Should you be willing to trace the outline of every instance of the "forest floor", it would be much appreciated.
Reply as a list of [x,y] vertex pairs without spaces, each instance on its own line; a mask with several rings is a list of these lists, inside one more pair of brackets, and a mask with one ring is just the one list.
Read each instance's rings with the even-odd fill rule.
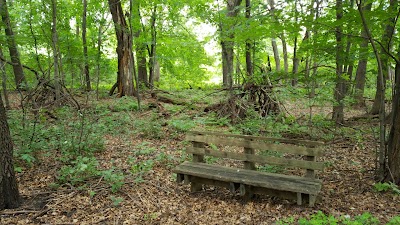
[[[336,132],[334,127],[323,131],[333,136],[325,145],[326,154],[321,160],[328,163],[328,167],[322,172],[318,173],[318,177],[324,182],[320,195],[323,199],[313,207],[298,206],[295,202],[266,196],[259,196],[246,203],[240,196],[231,194],[228,190],[214,187],[207,187],[202,191],[190,194],[189,185],[177,185],[172,169],[185,158],[184,149],[190,144],[183,141],[184,132],[175,132],[168,126],[160,126],[162,137],[152,138],[137,132],[110,133],[103,136],[105,143],[105,149],[95,153],[100,168],[107,169],[114,168],[124,174],[124,185],[114,193],[104,181],[105,176],[95,177],[87,181],[84,187],[63,184],[54,189],[54,183],[62,165],[56,158],[57,154],[41,154],[37,156],[38,162],[17,173],[20,193],[23,198],[23,203],[20,208],[0,211],[0,224],[276,224],[278,220],[293,218],[307,217],[320,211],[328,215],[353,217],[368,211],[383,223],[400,214],[400,196],[389,192],[377,192],[374,187],[374,173],[377,143],[371,129],[378,126],[377,121],[353,120],[349,119],[344,125],[352,132],[360,134],[358,140],[347,133]],[[288,102],[284,104],[287,111],[297,119],[307,117],[311,109],[300,102]],[[142,162],[140,170],[150,162],[152,167],[139,175],[132,173],[132,156],[138,162]],[[152,110],[126,112],[133,121],[148,118]],[[312,108],[313,113],[329,117],[331,106],[316,106]],[[106,105],[111,109],[114,105],[115,98],[105,97],[100,100],[101,104]],[[352,109],[346,112],[346,118],[361,115],[365,112]],[[89,108],[94,107],[100,103],[94,100],[84,104]],[[13,110],[19,110],[18,100],[14,100]],[[178,114],[179,110],[169,115],[158,115],[172,118]],[[172,107],[165,103],[156,103],[162,105],[166,111]],[[185,112],[189,115],[200,115],[194,110]],[[214,129],[224,131],[228,129],[225,125]],[[131,126],[114,119],[121,126]],[[154,100],[144,99],[144,105]],[[324,128],[312,127],[318,131]],[[133,130],[134,126],[127,128]]]

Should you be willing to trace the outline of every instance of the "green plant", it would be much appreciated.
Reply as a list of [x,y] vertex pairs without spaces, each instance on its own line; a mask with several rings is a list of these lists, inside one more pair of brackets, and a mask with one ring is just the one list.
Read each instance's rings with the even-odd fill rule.
[[381,192],[385,192],[389,190],[390,190],[394,193],[400,195],[400,190],[399,186],[391,182],[385,182],[383,183],[379,182],[375,184],[374,183],[374,187],[376,191]]
[[182,133],[186,132],[190,130],[196,126],[196,123],[190,118],[183,118],[179,119],[173,119],[168,122],[168,123],[172,128],[178,132]]
[[112,195],[111,194],[110,198],[112,202],[114,207],[116,207],[120,205],[120,203],[125,199],[121,197],[116,197]]
[[69,183],[72,185],[76,185],[81,184],[85,181],[100,174],[99,170],[97,169],[98,163],[95,157],[85,157],[79,156],[76,158],[77,159],[72,161],[70,165],[66,165],[61,168],[58,174],[57,179],[59,183]]
[[161,124],[163,124],[163,122],[155,118],[149,118],[151,119],[141,120],[135,120],[133,124],[135,128],[135,132],[137,133],[144,138],[149,138],[160,139],[164,137],[164,133],[162,132],[162,128]]
[[337,219],[333,216],[329,216],[320,211],[316,212],[318,213],[312,215],[310,220],[303,218],[299,219],[298,224],[301,225],[331,225],[338,224],[338,219]]
[[114,193],[118,191],[123,186],[125,177],[124,176],[122,172],[115,172],[114,169],[108,169],[110,170],[101,171],[101,173],[100,173],[104,178],[105,181],[110,185],[111,185],[111,191]]

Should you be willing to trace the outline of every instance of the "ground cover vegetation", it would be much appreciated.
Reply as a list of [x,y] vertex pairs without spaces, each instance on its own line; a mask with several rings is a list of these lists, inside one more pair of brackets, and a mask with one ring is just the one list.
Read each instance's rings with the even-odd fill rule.
[[[0,114],[0,224],[396,224],[400,223],[400,49],[398,31],[399,4],[397,0],[383,1],[299,1],[222,0],[158,1],[29,0],[15,1],[0,0],[1,25],[0,46],[0,65],[2,80]],[[323,141],[326,154],[322,158],[327,168],[317,175],[323,182],[321,198],[314,207],[297,206],[294,202],[267,196],[258,196],[248,202],[222,188],[206,187],[203,192],[191,193],[187,186],[177,186],[172,168],[191,157],[184,150],[191,145],[183,139],[189,130],[199,130]],[[260,171],[287,173],[292,172],[280,166],[257,165]],[[273,157],[283,157],[279,152],[266,151],[261,153]],[[218,163],[219,159],[207,156],[206,163]],[[219,146],[209,146],[217,151]]]

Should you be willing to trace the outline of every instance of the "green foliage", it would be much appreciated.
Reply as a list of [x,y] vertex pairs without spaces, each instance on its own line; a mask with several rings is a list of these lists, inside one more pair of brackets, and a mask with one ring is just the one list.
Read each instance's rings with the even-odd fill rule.
[[[338,224],[353,225],[376,225],[381,224],[379,220],[368,212],[364,213],[361,215],[356,216],[352,218],[348,215],[337,217],[331,215],[327,215],[320,211],[312,215],[311,215],[309,219],[305,218],[301,218],[296,222],[293,217],[286,218],[278,221],[277,224],[286,225],[293,225],[297,224],[302,225],[334,225]],[[390,220],[387,224],[388,225],[396,224],[400,221],[400,217],[396,216]]]
[[101,173],[100,173],[104,178],[104,179],[111,187],[111,191],[114,193],[118,191],[123,186],[125,177],[123,176],[125,175],[121,172],[115,172],[115,169],[111,169],[109,170],[101,171]]
[[381,192],[385,192],[390,190],[395,194],[400,195],[400,190],[399,186],[394,183],[390,182],[385,182],[383,183],[379,182],[375,184],[374,183],[374,187],[376,191]]
[[123,202],[124,198],[120,197],[116,197],[113,195],[110,196],[110,200],[111,200],[114,207],[117,207]]
[[57,177],[57,181],[62,184],[64,183],[68,183],[74,186],[75,185],[80,185],[84,183],[86,181],[94,177],[96,177],[101,174],[97,168],[98,164],[97,158],[93,157],[86,157],[78,156],[75,160],[71,161],[71,165],[64,165],[60,170]]
[[196,123],[191,118],[187,117],[182,117],[184,118],[174,119],[170,120],[168,123],[174,130],[180,133],[184,133],[190,130],[196,126]]
[[131,97],[124,96],[120,98],[119,98],[115,101],[112,102],[109,107],[113,112],[132,111],[137,111],[138,109],[138,107],[137,100]]
[[153,117],[153,118],[139,120],[135,120],[133,123],[134,128],[135,128],[134,132],[137,133],[144,138],[149,138],[160,139],[164,137],[164,134],[161,126],[163,123],[162,121],[158,119]]

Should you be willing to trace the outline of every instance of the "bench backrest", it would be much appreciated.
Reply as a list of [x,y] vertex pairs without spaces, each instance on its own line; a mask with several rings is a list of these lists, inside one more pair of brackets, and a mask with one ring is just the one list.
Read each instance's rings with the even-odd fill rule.
[[[244,165],[245,169],[255,169],[255,163],[306,169],[306,176],[311,178],[315,177],[315,170],[323,170],[325,164],[316,161],[316,157],[323,155],[323,151],[319,146],[323,145],[323,142],[289,139],[264,137],[244,135],[228,134],[209,132],[191,131],[186,136],[186,140],[191,141],[194,146],[187,148],[187,153],[193,154],[193,162],[204,162],[204,155],[222,158],[227,158],[244,161]],[[205,147],[210,144],[229,146],[243,147],[243,152],[239,153],[213,150]],[[285,154],[298,155],[305,156],[301,159],[297,158],[292,158],[276,157],[256,154],[256,151],[274,151]]]

